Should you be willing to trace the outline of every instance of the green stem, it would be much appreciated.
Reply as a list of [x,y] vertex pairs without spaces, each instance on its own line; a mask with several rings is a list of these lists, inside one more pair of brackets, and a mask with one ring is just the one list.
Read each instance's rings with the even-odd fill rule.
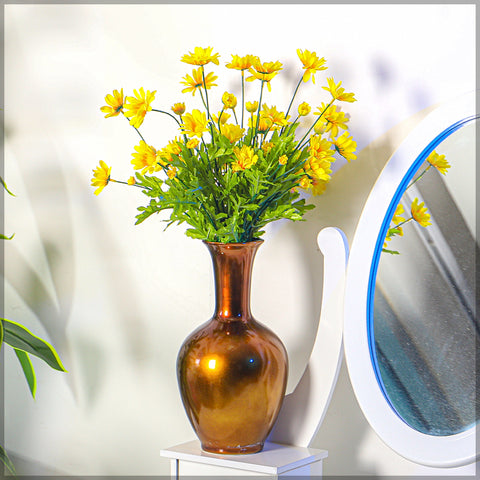
[[305,145],[308,141],[303,144],[302,146],[302,144],[311,131],[321,118],[328,108],[332,105],[335,100],[336,99],[332,99],[332,100],[325,108],[318,117],[316,121],[314,122],[306,133],[303,137],[299,142],[294,150],[294,152],[304,147]]
[[300,80],[297,85],[291,100],[288,108],[285,115],[285,119],[287,117],[293,103],[293,101],[298,91],[299,87],[302,82],[303,78],[303,74],[302,76],[300,79]]
[[406,190],[407,190],[412,186],[419,180],[420,180],[423,175],[430,169],[432,165],[430,163],[421,174],[407,186]]
[[131,184],[127,182],[110,178],[109,181],[110,182],[118,183],[123,184],[130,186],[133,186],[139,188],[151,190],[151,187],[145,186],[144,185],[135,183],[136,184]]
[[165,114],[169,116],[175,120],[179,126],[181,125],[177,118],[175,116],[168,112],[156,109],[152,109],[152,111]]
[[126,118],[129,123],[136,131],[142,140],[143,141],[146,143],[146,142],[139,130],[134,126],[130,124],[130,120],[125,115],[124,113],[124,118]]
[[260,94],[259,103],[257,111],[257,116],[255,129],[254,134],[252,138],[252,140],[256,140],[256,135],[257,135],[260,117],[260,112],[262,99],[263,93],[263,89],[265,81],[263,80],[261,80],[261,87]]
[[244,102],[244,70],[242,70],[241,73],[241,84],[242,90],[241,88],[242,98],[242,111],[241,124],[241,128],[243,128],[244,120],[244,111],[245,107]]

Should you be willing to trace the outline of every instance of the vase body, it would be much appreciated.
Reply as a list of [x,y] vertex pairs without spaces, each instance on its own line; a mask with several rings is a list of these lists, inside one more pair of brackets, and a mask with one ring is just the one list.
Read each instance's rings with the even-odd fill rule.
[[224,454],[253,453],[260,451],[278,415],[284,397],[287,379],[288,365],[286,350],[278,337],[271,331],[253,318],[250,311],[250,289],[251,273],[255,254],[262,240],[240,244],[227,244],[204,242],[209,250],[212,258],[215,284],[215,309],[213,317],[197,329],[184,341],[177,358],[177,373],[182,400],[188,417],[205,451]]

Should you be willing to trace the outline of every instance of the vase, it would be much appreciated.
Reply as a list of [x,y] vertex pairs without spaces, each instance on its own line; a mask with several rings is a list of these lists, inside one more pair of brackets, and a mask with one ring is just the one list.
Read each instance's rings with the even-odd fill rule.
[[288,362],[285,348],[277,336],[253,317],[250,310],[250,291],[253,262],[257,249],[264,241],[259,240],[245,243],[226,243],[204,242],[210,252],[213,264],[215,291],[215,308],[213,317],[190,334],[184,342],[178,354],[177,365],[178,382],[182,399],[188,418],[200,441],[203,450],[214,453],[229,454],[255,453],[263,449],[264,443],[276,420],[285,394],[288,370]]

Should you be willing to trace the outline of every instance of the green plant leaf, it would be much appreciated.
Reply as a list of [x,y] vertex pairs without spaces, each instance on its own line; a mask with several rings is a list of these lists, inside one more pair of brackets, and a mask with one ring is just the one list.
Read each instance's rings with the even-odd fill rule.
[[6,452],[2,446],[0,446],[0,459],[8,470],[9,471],[11,475],[16,476],[16,472],[13,463],[9,458]]
[[56,351],[49,343],[33,334],[25,327],[18,323],[3,318],[1,319],[4,329],[4,342],[10,345],[14,348],[29,353],[38,357],[47,363],[51,367],[60,371],[66,371]]
[[3,344],[4,333],[3,322],[0,321],[0,351]]
[[13,234],[9,237],[5,236],[7,235],[1,234],[0,235],[0,239],[5,240],[9,240],[13,239],[13,238],[15,235],[15,233]]
[[7,192],[8,193],[12,196],[16,196],[8,189],[6,184],[2,177],[0,177],[0,182],[4,188]]
[[34,369],[31,360],[29,356],[25,351],[14,348],[14,350],[22,368],[33,398],[35,398],[36,390],[36,377]]

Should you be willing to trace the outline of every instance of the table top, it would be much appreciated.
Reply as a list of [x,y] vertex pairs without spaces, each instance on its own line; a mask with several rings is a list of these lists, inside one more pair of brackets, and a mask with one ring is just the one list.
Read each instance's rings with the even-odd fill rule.
[[263,451],[252,454],[216,454],[203,451],[198,440],[194,440],[161,451],[161,456],[174,459],[233,468],[257,473],[280,474],[296,468],[322,460],[328,456],[328,452],[323,450],[266,442]]

